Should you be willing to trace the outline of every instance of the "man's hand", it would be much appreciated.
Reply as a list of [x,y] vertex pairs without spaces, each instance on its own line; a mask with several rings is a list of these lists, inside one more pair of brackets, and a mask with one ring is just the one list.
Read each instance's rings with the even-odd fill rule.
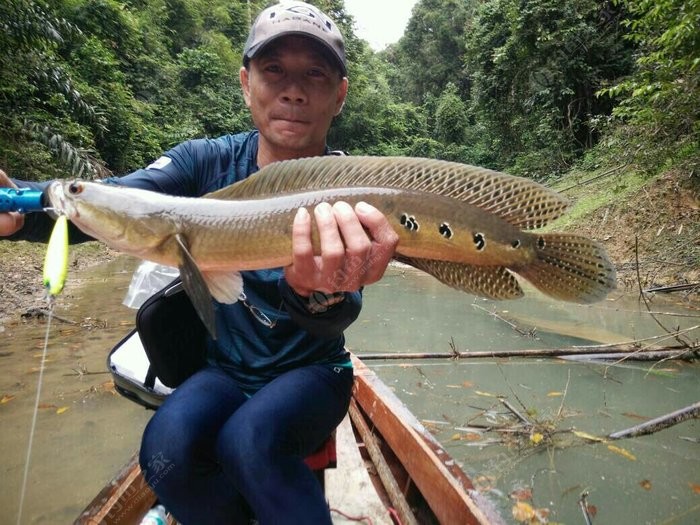
[[[3,237],[8,236],[16,232],[24,226],[24,217],[22,214],[14,212],[10,212],[8,213],[0,213],[0,238]],[[4,171],[0,170],[0,187],[17,187],[9,178]]]
[[320,238],[321,255],[314,255],[311,234],[312,230],[310,213],[304,208],[299,209],[293,224],[293,264],[285,268],[286,281],[300,296],[308,296],[314,291],[329,293],[344,291],[354,291],[381,279],[398,243],[399,237],[379,210],[361,201],[354,208],[344,202],[337,202],[332,206],[326,203],[320,204],[313,210]]

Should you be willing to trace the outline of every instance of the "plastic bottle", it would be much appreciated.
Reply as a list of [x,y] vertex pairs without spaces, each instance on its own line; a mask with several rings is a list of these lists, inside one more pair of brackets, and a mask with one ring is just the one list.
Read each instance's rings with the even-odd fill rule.
[[140,523],[140,525],[166,525],[167,521],[166,513],[165,508],[161,505],[157,505],[150,510],[149,510]]

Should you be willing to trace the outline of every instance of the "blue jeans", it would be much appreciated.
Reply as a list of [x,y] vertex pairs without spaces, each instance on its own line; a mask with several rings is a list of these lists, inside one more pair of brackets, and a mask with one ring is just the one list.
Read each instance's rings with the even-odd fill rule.
[[287,372],[271,382],[251,397],[247,397],[225,372],[215,367],[204,368],[179,386],[155,413],[145,429],[140,454],[140,463],[147,480],[164,506],[184,525],[225,524],[247,524],[253,514],[262,525],[297,524],[331,524],[330,513],[319,483],[303,459],[319,447],[343,418],[348,408],[353,378],[352,369],[321,365],[312,365]]

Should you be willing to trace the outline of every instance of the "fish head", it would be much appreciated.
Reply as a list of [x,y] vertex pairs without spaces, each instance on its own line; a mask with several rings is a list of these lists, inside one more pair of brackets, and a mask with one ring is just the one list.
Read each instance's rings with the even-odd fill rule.
[[53,182],[47,190],[52,206],[58,214],[64,215],[83,232],[119,251],[145,258],[144,253],[163,242],[163,238],[170,232],[165,221],[153,221],[151,211],[155,193],[96,182],[73,180]]

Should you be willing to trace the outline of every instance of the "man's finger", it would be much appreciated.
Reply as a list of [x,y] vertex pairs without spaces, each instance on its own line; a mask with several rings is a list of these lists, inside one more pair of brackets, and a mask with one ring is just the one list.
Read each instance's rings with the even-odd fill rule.
[[[24,224],[24,218],[22,214],[16,213],[0,213],[0,237],[8,236],[18,231]],[[3,170],[0,170],[0,187],[15,188],[16,186]]]
[[315,263],[311,235],[311,218],[309,212],[304,208],[300,208],[295,216],[292,227],[292,265],[285,269],[286,277],[289,284],[298,292],[305,294],[310,290],[301,289],[301,283],[308,281],[309,277],[314,275],[318,270]]
[[[347,203],[341,201],[333,204],[333,212],[345,246],[345,256],[343,277],[345,282],[343,288],[345,290],[353,290],[358,289],[364,284],[368,264],[367,260],[372,248],[372,243],[352,207]],[[338,287],[341,283],[335,283]]]
[[400,238],[389,223],[386,217],[378,210],[372,206],[364,202],[359,202],[355,207],[358,218],[361,223],[367,230],[373,242],[365,277],[365,284],[370,284],[377,281],[382,277],[389,262],[393,257]]
[[337,270],[341,268],[343,264],[345,256],[345,247],[331,205],[327,203],[320,203],[314,210],[314,215],[318,229],[321,252],[321,273],[318,279],[319,286],[317,290],[326,292],[333,292],[333,280]]
[[16,186],[3,170],[0,169],[0,187],[8,187],[12,188],[16,187]]
[[0,237],[3,237],[11,235],[21,229],[24,224],[24,216],[19,213],[12,212],[10,213],[0,213]]

